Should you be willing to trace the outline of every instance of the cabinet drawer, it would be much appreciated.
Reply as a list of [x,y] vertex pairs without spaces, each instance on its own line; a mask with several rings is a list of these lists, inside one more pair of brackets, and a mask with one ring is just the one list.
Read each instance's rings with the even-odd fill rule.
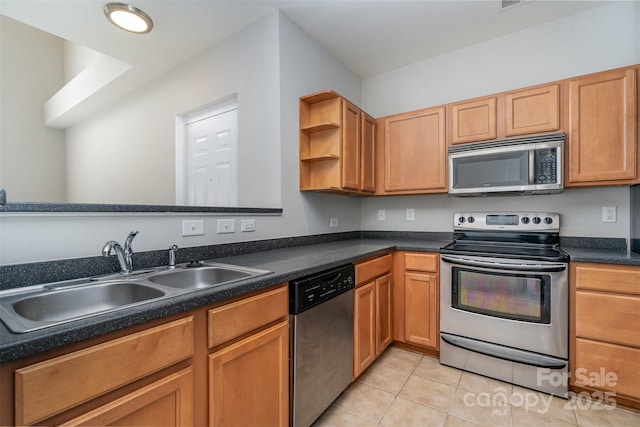
[[193,316],[185,318],[81,350],[20,369],[15,372],[16,420],[17,425],[33,424],[139,379],[192,356],[194,351],[194,337]]
[[640,267],[634,266],[606,265],[600,264],[578,263],[572,263],[573,270],[571,275],[574,277],[577,289],[588,289],[613,292],[619,292],[640,295]]
[[355,275],[357,284],[365,283],[377,277],[384,275],[392,269],[392,254],[386,255],[360,263],[355,265]]
[[576,291],[576,336],[640,347],[640,297],[582,291]]
[[181,371],[166,377],[70,421],[65,423],[64,427],[81,426],[141,426],[145,425],[156,426],[186,426],[193,425],[193,377],[192,368],[190,367]]
[[[571,376],[573,384],[580,386],[586,386],[608,390],[613,390],[618,393],[638,398],[640,393],[640,350],[628,347],[577,338],[576,343],[576,358],[575,375]],[[602,370],[606,373],[613,372],[618,377],[609,384],[588,384],[596,379],[589,379],[590,372],[594,377],[601,378]],[[602,378],[603,383],[607,378]]]
[[438,254],[424,253],[405,253],[405,270],[413,270],[433,272],[438,272],[439,264],[439,258]]
[[284,285],[276,289],[210,310],[208,314],[208,344],[211,348],[284,317],[288,315],[288,287]]

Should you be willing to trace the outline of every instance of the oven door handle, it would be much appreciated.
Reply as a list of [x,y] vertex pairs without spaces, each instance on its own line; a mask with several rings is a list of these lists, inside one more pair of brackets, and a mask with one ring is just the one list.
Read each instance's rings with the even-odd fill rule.
[[522,271],[522,270],[537,272],[560,272],[567,269],[567,264],[563,263],[537,264],[530,264],[526,263],[522,264],[515,264],[492,262],[487,262],[465,259],[447,255],[441,255],[441,260],[452,264],[476,267],[482,267],[496,269]]
[[508,361],[542,368],[559,369],[565,368],[568,364],[565,360],[530,352],[471,339],[441,332],[440,335],[443,341],[453,346],[488,356],[494,357]]

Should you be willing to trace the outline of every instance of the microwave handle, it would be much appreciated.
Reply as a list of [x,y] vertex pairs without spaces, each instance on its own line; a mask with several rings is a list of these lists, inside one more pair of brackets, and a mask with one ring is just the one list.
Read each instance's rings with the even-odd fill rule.
[[531,185],[535,184],[535,177],[536,173],[535,168],[535,150],[529,150],[529,158],[528,156],[529,164],[529,184],[532,184]]
[[545,272],[558,272],[566,270],[568,266],[564,263],[540,264],[513,264],[494,262],[486,262],[473,260],[463,259],[447,255],[441,255],[441,260],[452,264],[476,267],[483,267],[487,268],[507,270]]

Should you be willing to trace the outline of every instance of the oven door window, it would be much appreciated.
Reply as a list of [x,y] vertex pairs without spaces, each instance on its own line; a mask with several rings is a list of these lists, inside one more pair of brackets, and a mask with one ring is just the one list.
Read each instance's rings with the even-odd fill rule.
[[542,274],[525,274],[484,272],[455,267],[452,270],[452,306],[457,309],[489,316],[545,324],[550,324],[550,276]]

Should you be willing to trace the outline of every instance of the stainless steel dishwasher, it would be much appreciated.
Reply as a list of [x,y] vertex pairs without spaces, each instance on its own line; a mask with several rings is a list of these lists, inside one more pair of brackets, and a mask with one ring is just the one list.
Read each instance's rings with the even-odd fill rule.
[[353,367],[354,299],[355,273],[354,266],[350,264],[298,279],[290,282],[290,323],[291,327],[290,368],[291,426],[296,427],[309,427],[351,382]]

